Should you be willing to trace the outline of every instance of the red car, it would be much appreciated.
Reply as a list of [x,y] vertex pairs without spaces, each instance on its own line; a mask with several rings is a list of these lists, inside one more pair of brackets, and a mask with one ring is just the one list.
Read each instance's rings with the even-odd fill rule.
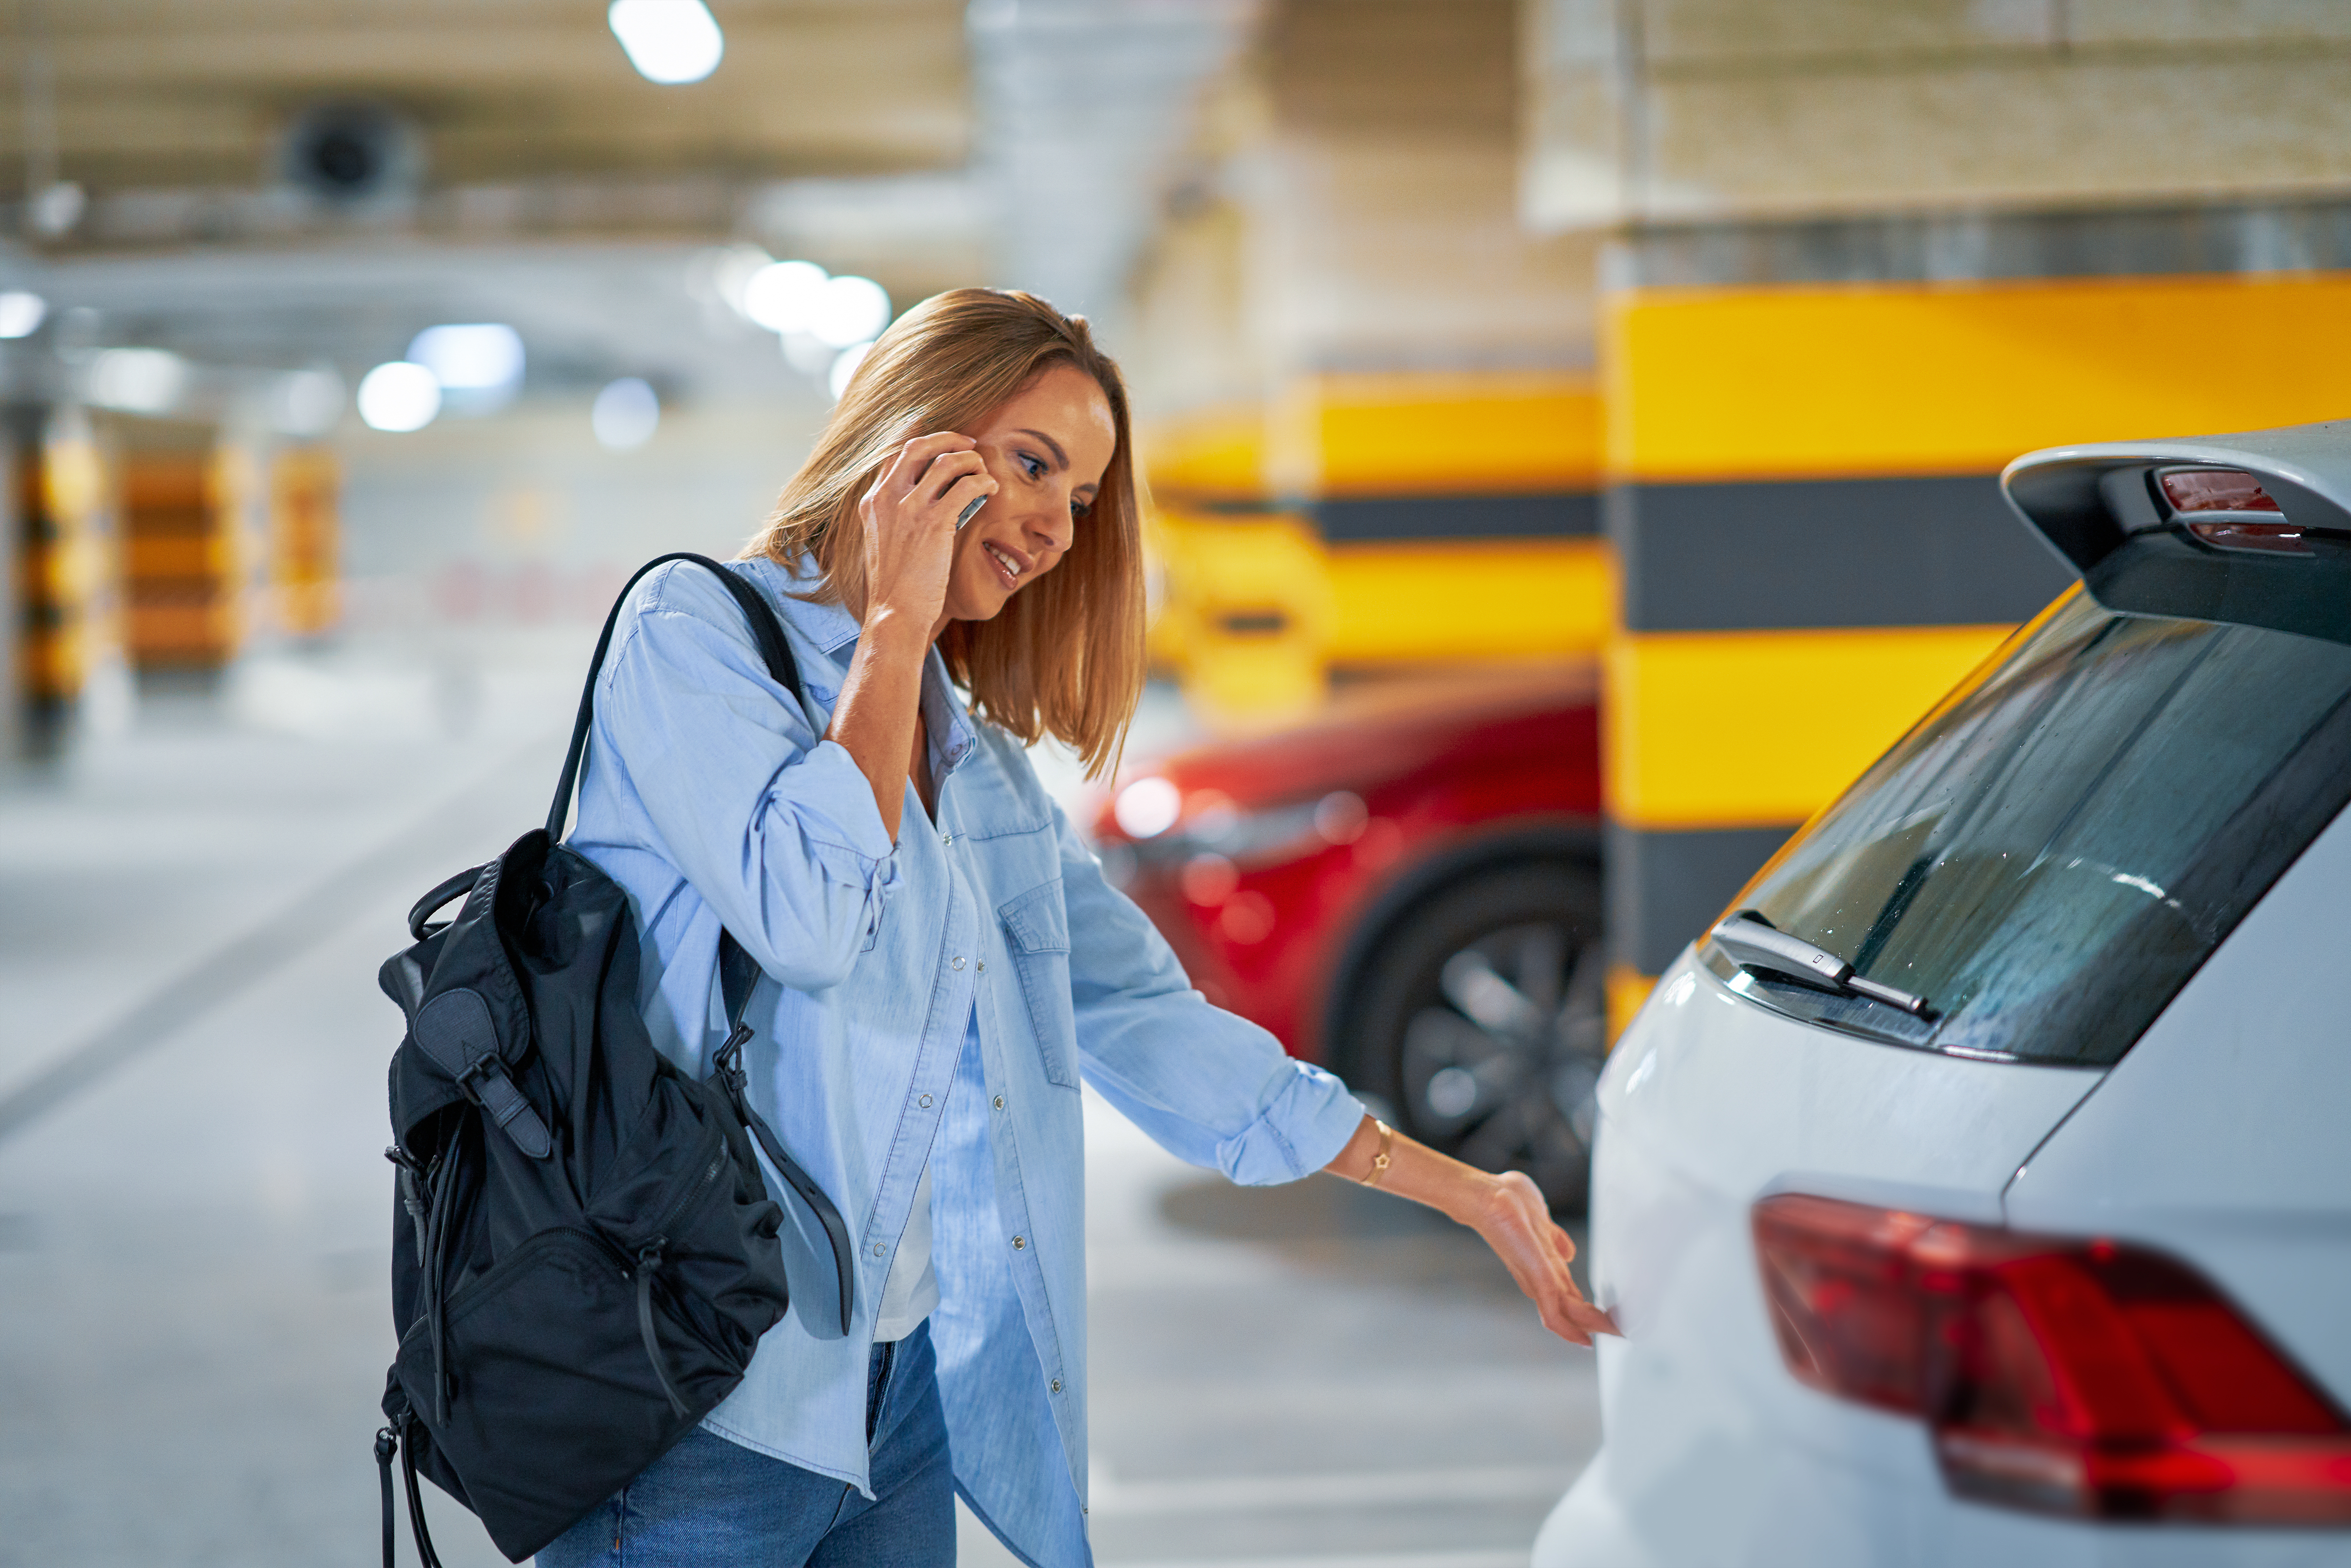
[[1260,738],[1208,745],[1124,770],[1092,827],[1107,871],[1155,921],[1207,997],[1268,1027],[1292,1054],[1332,1068],[1409,1135],[1486,1168],[1526,1170],[1562,1211],[1584,1206],[1594,1086],[1605,1050],[1597,693],[1588,670],[1457,683],[1362,699],[1309,725]]

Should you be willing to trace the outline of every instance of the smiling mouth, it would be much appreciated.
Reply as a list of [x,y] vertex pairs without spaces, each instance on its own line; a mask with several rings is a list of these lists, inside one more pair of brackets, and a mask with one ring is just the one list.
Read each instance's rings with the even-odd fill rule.
[[992,545],[983,543],[982,548],[997,569],[1008,589],[1017,588],[1021,569],[1019,565]]

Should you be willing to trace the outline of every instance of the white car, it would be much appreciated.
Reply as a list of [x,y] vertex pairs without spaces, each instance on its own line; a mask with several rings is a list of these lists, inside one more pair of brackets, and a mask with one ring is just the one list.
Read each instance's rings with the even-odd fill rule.
[[[1614,1051],[1601,1082],[1592,1217],[1593,1287],[1626,1334],[1601,1348],[1605,1446],[1543,1527],[1535,1568],[2022,1564],[2351,1564],[2351,421],[2205,440],[2057,448],[2019,460],[2002,478],[2011,504],[2081,571],[2084,582],[2014,636],[1759,873],[1720,923],[1677,961]],[[1784,703],[1790,724],[1834,721],[1822,692],[1725,694]]]

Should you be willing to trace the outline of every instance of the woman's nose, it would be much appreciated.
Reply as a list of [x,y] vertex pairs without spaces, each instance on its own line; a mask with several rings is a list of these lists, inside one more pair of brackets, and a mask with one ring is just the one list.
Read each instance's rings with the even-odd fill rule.
[[1074,524],[1068,495],[1056,495],[1029,521],[1029,530],[1032,538],[1042,547],[1060,552],[1066,551],[1073,538]]

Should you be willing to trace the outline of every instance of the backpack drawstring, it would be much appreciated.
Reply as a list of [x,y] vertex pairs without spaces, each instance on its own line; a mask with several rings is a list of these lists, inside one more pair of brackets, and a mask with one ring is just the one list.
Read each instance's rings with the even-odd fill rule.
[[667,1239],[656,1236],[639,1250],[636,1258],[635,1280],[638,1319],[643,1345],[662,1388],[677,1415],[684,1418],[694,1413],[673,1383],[666,1367],[658,1338],[652,1297],[654,1276],[661,1263]]
[[414,1417],[404,1407],[393,1425],[387,1425],[375,1435],[374,1452],[380,1477],[382,1529],[381,1544],[383,1568],[395,1568],[396,1521],[392,1465],[396,1455],[400,1459],[412,1526],[422,1568],[442,1568],[427,1526],[415,1466],[413,1438],[408,1429]]
[[396,1531],[392,1465],[398,1449],[396,1435],[392,1428],[388,1426],[380,1429],[375,1438],[374,1452],[380,1476],[381,1511],[381,1553],[383,1568],[395,1568],[395,1551]]

